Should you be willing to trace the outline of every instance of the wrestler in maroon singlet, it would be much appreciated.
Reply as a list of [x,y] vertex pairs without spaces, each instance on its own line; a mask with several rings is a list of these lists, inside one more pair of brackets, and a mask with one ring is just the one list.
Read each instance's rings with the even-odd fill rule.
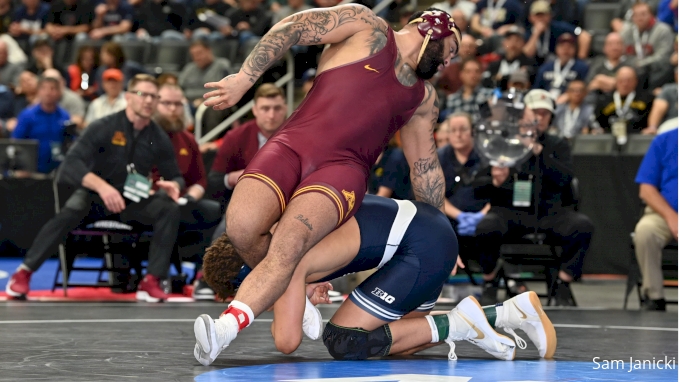
[[394,68],[398,53],[392,29],[388,29],[386,46],[377,53],[359,61],[324,71],[317,76],[309,93],[301,105],[260,150],[246,169],[242,177],[259,178],[277,193],[282,212],[290,199],[307,192],[322,192],[337,205],[339,217],[338,226],[352,216],[360,204],[366,189],[369,170],[396,131],[408,122],[424,97],[424,84],[420,78],[412,87],[403,86],[397,79]]

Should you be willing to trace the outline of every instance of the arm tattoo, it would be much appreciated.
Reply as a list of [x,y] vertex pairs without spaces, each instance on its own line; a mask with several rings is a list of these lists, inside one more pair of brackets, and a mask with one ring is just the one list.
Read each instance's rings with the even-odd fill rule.
[[295,219],[300,221],[301,222],[311,231],[313,231],[313,227],[312,225],[307,218],[300,214],[298,214],[295,218]]
[[383,23],[367,8],[362,6],[350,5],[324,10],[297,13],[286,19],[275,28],[263,36],[246,59],[241,70],[250,77],[250,81],[254,83],[272,64],[283,57],[284,53],[294,45],[314,45],[319,44],[324,36],[341,26],[352,22],[361,21],[374,27],[374,32],[369,43],[372,53],[380,44],[381,37],[377,35],[378,31],[383,34],[382,38],[386,42],[387,25]]

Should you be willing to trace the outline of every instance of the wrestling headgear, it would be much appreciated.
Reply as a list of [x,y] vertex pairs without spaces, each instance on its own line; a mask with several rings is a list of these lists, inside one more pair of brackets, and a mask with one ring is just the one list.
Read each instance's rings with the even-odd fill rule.
[[457,47],[460,43],[461,37],[461,33],[459,29],[455,24],[452,16],[445,12],[440,10],[427,10],[419,17],[408,23],[411,24],[417,24],[417,28],[420,34],[425,38],[418,57],[417,64],[421,59],[427,45],[430,40],[439,40],[455,34],[457,42]]

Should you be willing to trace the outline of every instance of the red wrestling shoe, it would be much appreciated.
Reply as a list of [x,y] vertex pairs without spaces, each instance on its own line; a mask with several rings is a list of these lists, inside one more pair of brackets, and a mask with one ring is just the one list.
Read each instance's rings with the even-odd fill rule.
[[166,301],[168,297],[160,286],[160,281],[157,277],[147,274],[138,286],[138,290],[136,294],[136,298],[138,301],[153,302],[153,303]]
[[20,269],[13,274],[6,287],[6,292],[9,296],[14,297],[23,297],[29,293],[30,287],[30,280],[32,272],[24,269]]

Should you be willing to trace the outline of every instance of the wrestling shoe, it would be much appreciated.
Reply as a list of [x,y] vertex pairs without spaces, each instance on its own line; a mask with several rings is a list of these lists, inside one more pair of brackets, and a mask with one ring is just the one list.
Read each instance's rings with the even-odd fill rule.
[[193,289],[192,296],[195,300],[202,300],[215,301],[215,293],[205,280],[201,277],[204,275],[200,272],[196,279],[193,285]]
[[552,358],[556,349],[556,333],[553,325],[543,310],[540,300],[535,292],[529,291],[516,296],[504,302],[501,314],[497,317],[495,326],[514,336],[517,346],[522,349],[526,349],[526,342],[513,331],[519,329],[526,333],[539,351],[539,355],[544,358]]
[[323,332],[323,323],[321,314],[319,310],[312,304],[310,300],[306,297],[305,309],[303,317],[302,328],[305,335],[310,339],[315,341],[319,339]]
[[[198,317],[194,324],[194,329],[195,337],[197,342],[194,353],[196,358],[202,365],[207,366],[211,364],[217,357],[236,337],[238,333],[238,324],[233,316],[229,314],[217,320],[213,320],[210,316],[203,314]],[[229,320],[233,321],[233,325],[229,325],[225,320]]]
[[32,273],[31,272],[22,268],[15,272],[12,276],[6,286],[6,292],[9,296],[18,298],[25,297],[29,293],[30,289],[30,280]]
[[452,309],[447,315],[449,319],[449,335],[445,342],[450,345],[451,349],[448,355],[450,360],[457,360],[454,341],[466,340],[476,345],[495,357],[502,360],[513,360],[515,355],[515,344],[509,337],[499,334],[489,325],[484,312],[477,300],[474,297],[470,296],[461,301],[456,308]]
[[136,295],[136,299],[139,301],[149,302],[153,303],[166,301],[169,296],[163,291],[160,285],[159,279],[152,275],[147,274],[140,283],[137,290]]

